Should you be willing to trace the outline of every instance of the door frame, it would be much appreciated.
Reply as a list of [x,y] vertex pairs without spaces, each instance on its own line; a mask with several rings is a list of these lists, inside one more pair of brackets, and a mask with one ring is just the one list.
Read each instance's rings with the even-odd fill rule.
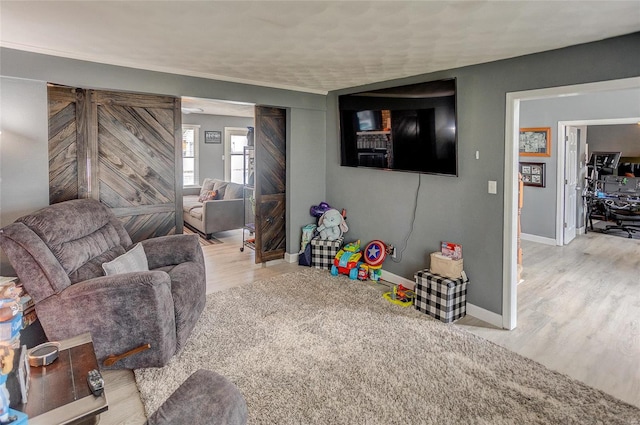
[[[506,93],[505,130],[504,150],[505,154],[504,175],[503,270],[502,328],[511,330],[517,326],[517,231],[518,189],[517,180],[519,127],[520,117],[520,101],[576,95],[606,91],[629,89],[640,87],[640,77],[631,78],[548,88]],[[564,160],[564,147],[557,152],[562,151],[562,164]],[[557,162],[561,162],[559,157]]]
[[[558,134],[562,134],[566,131],[567,127],[575,127],[599,125],[635,124],[640,122],[640,117],[632,117],[628,118],[604,119],[575,120],[569,121],[558,121]],[[556,229],[556,245],[560,246],[564,246],[564,233],[563,229],[564,211],[564,203],[565,197],[563,179],[557,178],[557,194]],[[557,176],[564,175],[564,161],[566,154],[566,148],[562,145],[558,144],[559,148],[558,153]],[[577,184],[584,189],[584,182]],[[586,167],[587,158],[584,165]],[[578,173],[582,170],[578,169]]]

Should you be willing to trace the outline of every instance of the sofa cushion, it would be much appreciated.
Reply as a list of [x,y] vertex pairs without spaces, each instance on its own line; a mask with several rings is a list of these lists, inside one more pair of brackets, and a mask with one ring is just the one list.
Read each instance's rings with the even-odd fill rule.
[[223,199],[227,200],[228,199],[241,199],[243,195],[243,185],[231,182],[229,182],[226,188]]
[[202,207],[202,203],[198,201],[199,196],[195,195],[188,195],[183,197],[183,211],[187,213],[188,213],[194,208]]
[[202,213],[203,209],[201,205],[200,207],[195,207],[193,208],[188,212],[190,216],[191,216],[199,220],[202,220]]

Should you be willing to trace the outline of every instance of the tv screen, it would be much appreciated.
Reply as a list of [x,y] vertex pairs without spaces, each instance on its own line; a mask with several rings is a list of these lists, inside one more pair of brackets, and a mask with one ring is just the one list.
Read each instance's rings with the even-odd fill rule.
[[457,150],[456,79],[448,79],[339,96],[341,136],[341,166],[365,167],[457,176]]

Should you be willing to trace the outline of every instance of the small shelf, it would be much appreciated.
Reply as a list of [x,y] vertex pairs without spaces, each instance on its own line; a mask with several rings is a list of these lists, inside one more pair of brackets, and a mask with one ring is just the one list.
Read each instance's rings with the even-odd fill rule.
[[[253,145],[244,147],[243,164],[243,181],[244,185],[243,198],[243,210],[244,220],[242,245],[239,251],[243,252],[245,247],[255,250],[255,227],[252,201],[255,189],[255,184],[254,180],[255,176],[255,153]],[[246,231],[249,231],[249,238],[246,237]]]

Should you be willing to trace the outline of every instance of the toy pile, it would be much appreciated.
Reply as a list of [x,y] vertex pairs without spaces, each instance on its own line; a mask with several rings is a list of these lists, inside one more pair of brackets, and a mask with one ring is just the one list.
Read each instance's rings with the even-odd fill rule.
[[22,307],[20,299],[22,292],[22,288],[16,286],[14,282],[9,282],[0,287],[0,397],[0,425],[11,424],[16,425],[26,423],[26,416],[23,412],[18,412],[10,408],[10,400],[9,393],[6,387],[7,379],[14,366],[14,359],[20,347],[20,332],[23,324],[22,315]]
[[[334,257],[341,246],[343,234],[348,231],[348,227],[346,223],[346,210],[339,211],[324,201],[319,204],[310,206],[310,215],[316,219],[316,223],[307,224],[302,228],[301,249],[299,255],[299,265],[309,266],[319,268],[330,268]],[[313,256],[314,249],[317,251]]]
[[382,264],[388,255],[393,249],[392,245],[387,245],[383,242],[379,240],[373,240],[366,245],[363,252],[360,248],[360,240],[347,244],[336,254],[331,271],[332,275],[344,274],[353,279],[378,281],[381,276],[381,272]]

